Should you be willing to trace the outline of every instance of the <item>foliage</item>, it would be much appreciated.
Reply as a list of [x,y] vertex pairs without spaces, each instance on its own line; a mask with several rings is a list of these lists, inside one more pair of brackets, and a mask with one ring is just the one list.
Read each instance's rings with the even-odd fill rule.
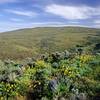
[[49,55],[48,57],[48,61],[43,60],[45,59],[39,59],[35,60],[34,64],[35,65],[30,67],[28,63],[24,64],[22,65],[24,66],[19,66],[21,65],[11,61],[8,63],[6,63],[2,61],[0,61],[0,98],[6,98],[15,97],[19,95],[26,96],[32,94],[30,97],[32,98],[42,100],[40,99],[46,98],[52,100],[54,97],[59,96],[64,96],[74,93],[72,94],[86,93],[90,96],[93,96],[99,93],[100,87],[99,82],[100,84],[100,57],[99,55],[85,54],[76,54],[71,58],[70,56],[66,58],[67,57],[62,57],[62,54],[64,53],[59,53],[59,56],[57,56],[57,53],[53,55],[53,58],[52,55]]

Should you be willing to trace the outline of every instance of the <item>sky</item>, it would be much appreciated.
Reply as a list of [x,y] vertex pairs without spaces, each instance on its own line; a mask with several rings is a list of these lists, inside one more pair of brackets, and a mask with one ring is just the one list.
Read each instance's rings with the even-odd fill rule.
[[58,27],[63,26],[80,26],[87,27],[100,28],[100,0],[0,0],[0,32],[10,31],[13,30],[25,28],[43,27],[50,26]]

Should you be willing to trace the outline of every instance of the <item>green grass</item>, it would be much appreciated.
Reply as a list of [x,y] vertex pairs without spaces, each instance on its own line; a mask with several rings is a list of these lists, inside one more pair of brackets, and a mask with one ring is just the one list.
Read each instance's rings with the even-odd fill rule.
[[94,41],[100,42],[100,29],[85,28],[79,27],[45,27],[43,28],[37,28],[25,29],[17,30],[9,32],[1,33],[0,36],[0,59],[8,59],[6,58],[15,59],[22,59],[27,57],[31,57],[40,53],[51,52],[57,51],[61,51],[65,49],[68,49],[74,47],[78,44],[84,44],[88,43],[91,44],[96,42]]

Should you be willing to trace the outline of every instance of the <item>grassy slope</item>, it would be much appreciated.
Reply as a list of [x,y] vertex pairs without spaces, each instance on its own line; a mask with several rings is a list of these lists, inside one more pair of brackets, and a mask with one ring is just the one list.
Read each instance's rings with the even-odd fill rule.
[[[77,44],[80,44],[85,43],[89,41],[89,43],[91,39],[95,41],[96,41],[99,36],[100,36],[100,29],[94,29],[78,27],[45,27],[46,28],[41,28],[23,29],[10,32],[7,32],[0,34],[0,59],[11,58],[15,59],[19,58],[22,59],[22,58],[30,56],[30,57],[38,53],[43,53],[47,51],[48,52],[54,51],[58,51],[73,47]],[[98,33],[99,35],[97,35]]]

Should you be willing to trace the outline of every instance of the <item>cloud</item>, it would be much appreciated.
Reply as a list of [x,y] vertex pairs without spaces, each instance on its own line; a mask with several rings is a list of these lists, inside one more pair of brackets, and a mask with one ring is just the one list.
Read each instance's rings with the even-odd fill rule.
[[49,5],[45,7],[45,11],[52,14],[57,15],[61,17],[69,20],[72,20],[77,19],[75,20],[80,19],[87,19],[93,17],[91,16],[95,16],[100,15],[100,11],[98,6],[98,8],[95,8],[87,6],[71,6],[63,5],[51,4],[53,5]]
[[[56,27],[65,26],[65,24],[61,22],[33,22],[35,23],[31,22],[30,21],[27,25],[27,22],[2,22],[4,23],[0,23],[2,26],[0,28],[0,32],[10,31],[20,29],[28,28],[41,27]],[[6,28],[5,29],[5,27],[6,27]]]
[[31,24],[35,25],[61,25],[65,23],[62,22],[36,22]]
[[97,20],[92,21],[96,24],[100,24],[100,20],[99,19]]
[[79,24],[81,22],[70,20],[69,19],[68,23],[75,24]]
[[100,30],[100,24],[95,24],[93,25],[92,26],[92,27],[97,28],[99,28]]
[[27,25],[27,22],[4,22],[6,23],[2,22],[4,23],[0,23],[1,24],[0,31],[1,32],[10,31],[20,29],[29,28],[42,27],[63,27],[72,26],[75,27],[75,26],[79,27],[77,26],[81,27],[79,26],[83,27],[87,27],[100,28],[100,25],[95,24],[91,24],[91,26],[79,24],[74,23],[76,24],[72,23],[68,23],[60,22],[33,22],[35,23],[31,22],[30,21]]
[[11,18],[10,20],[14,22],[20,22],[24,21],[24,20],[16,18]]
[[17,1],[19,0],[0,0],[0,4],[7,3],[19,2]]
[[5,11],[9,13],[10,13],[23,16],[32,17],[36,16],[37,14],[37,13],[30,11],[17,10],[10,10],[6,9]]

